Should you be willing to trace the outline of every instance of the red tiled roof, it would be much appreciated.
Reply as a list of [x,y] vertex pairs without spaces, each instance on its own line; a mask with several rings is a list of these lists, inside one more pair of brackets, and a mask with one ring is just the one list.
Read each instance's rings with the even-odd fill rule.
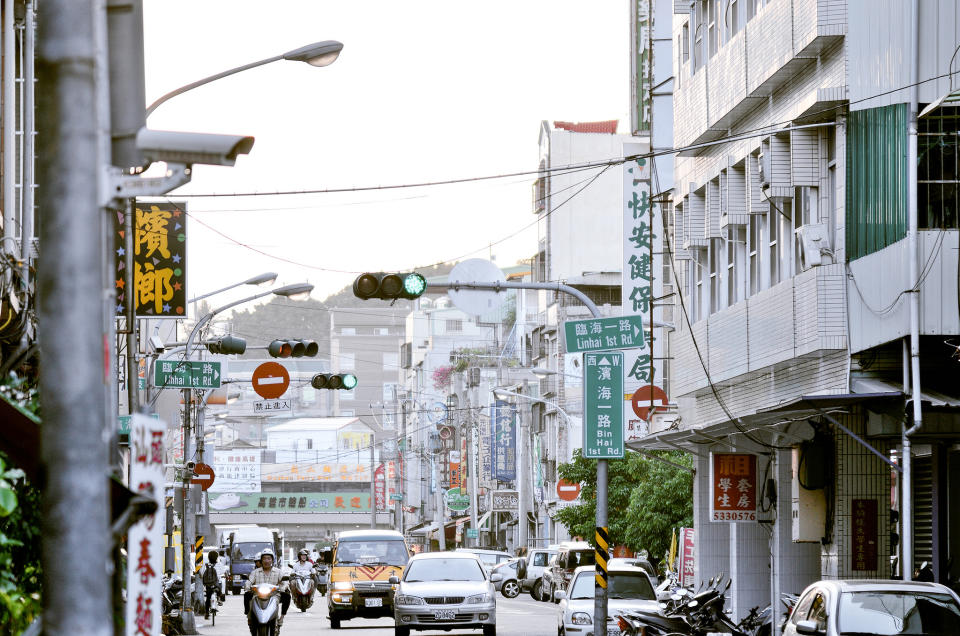
[[600,133],[615,134],[619,120],[606,120],[608,121],[590,122],[577,122],[577,123],[561,121],[553,121],[554,128],[573,132],[590,133]]

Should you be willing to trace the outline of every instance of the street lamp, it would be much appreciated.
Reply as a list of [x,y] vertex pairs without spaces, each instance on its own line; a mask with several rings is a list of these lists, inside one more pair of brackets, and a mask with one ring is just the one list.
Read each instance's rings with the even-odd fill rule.
[[206,77],[169,92],[163,95],[148,106],[145,117],[149,117],[161,104],[176,96],[198,87],[240,72],[281,60],[285,60],[305,62],[316,67],[323,67],[332,64],[337,58],[344,45],[337,41],[328,40],[314,43],[281,54],[244,65]]
[[197,296],[189,300],[191,304],[203,299],[243,285],[251,285],[272,284],[276,279],[278,274],[274,272],[266,272],[248,279],[208,293]]

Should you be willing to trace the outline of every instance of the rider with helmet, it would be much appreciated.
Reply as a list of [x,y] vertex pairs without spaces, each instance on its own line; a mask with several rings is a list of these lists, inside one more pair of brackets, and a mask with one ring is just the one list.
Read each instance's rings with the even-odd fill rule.
[[298,560],[292,564],[292,569],[294,574],[303,574],[311,577],[313,573],[313,565],[309,560],[309,554],[308,550],[304,548],[299,551],[298,556]]
[[251,572],[247,581],[244,596],[244,611],[245,615],[249,614],[249,610],[253,594],[251,588],[256,585],[264,583],[278,586],[281,603],[281,614],[277,621],[277,627],[281,626],[290,604],[291,597],[287,589],[287,582],[282,580],[282,575],[279,569],[274,566],[275,555],[271,548],[266,548],[260,554],[261,566]]

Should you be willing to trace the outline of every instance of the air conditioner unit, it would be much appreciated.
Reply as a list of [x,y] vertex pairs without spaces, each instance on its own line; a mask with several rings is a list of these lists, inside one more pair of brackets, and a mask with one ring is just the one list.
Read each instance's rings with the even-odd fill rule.
[[768,144],[764,144],[766,150],[761,150],[757,157],[758,163],[758,179],[762,190],[766,190],[770,188],[770,181],[772,169],[771,162],[771,154]]
[[813,267],[821,265],[822,259],[822,249],[828,249],[828,229],[826,224],[808,224],[797,229],[796,233],[800,239],[801,257],[802,269],[805,271]]

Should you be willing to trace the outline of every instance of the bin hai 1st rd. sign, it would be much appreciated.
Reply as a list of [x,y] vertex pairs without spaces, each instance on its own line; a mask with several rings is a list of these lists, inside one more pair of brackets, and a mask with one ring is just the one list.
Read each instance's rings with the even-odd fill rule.
[[583,452],[584,458],[601,459],[616,459],[623,458],[625,453],[624,442],[622,397],[623,393],[623,353],[617,352],[587,353],[583,355],[584,379],[584,400],[585,410]]
[[221,387],[221,362],[195,361],[160,360],[156,363],[155,370],[154,385],[159,388],[190,389],[215,389]]
[[564,329],[567,353],[573,353],[641,348],[646,346],[641,316],[627,316],[564,321]]

